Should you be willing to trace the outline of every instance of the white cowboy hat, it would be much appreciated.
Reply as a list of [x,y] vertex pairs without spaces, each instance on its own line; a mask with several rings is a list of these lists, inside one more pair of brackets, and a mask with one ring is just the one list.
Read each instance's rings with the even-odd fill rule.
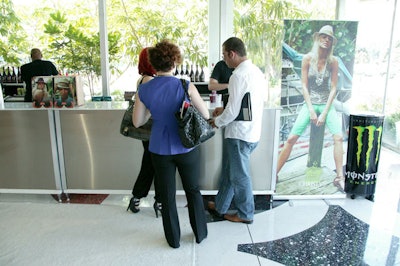
[[314,40],[322,34],[328,35],[328,36],[332,37],[333,41],[333,45],[336,45],[337,41],[336,37],[333,34],[333,30],[332,26],[328,25],[324,25],[319,31],[320,32],[315,32],[313,35]]

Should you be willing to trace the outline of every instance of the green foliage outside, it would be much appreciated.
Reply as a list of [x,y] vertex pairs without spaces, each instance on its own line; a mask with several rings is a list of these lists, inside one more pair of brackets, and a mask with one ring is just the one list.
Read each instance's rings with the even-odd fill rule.
[[109,0],[107,8],[108,29],[118,29],[121,34],[120,45],[119,43],[120,52],[123,56],[123,63],[132,66],[137,65],[138,55],[142,48],[153,45],[163,39],[168,39],[174,42],[180,46],[185,57],[185,62],[196,63],[203,66],[207,66],[208,36],[208,0],[189,1],[179,0],[141,0],[137,1],[115,0]]
[[[310,13],[297,7],[298,6],[288,1],[266,0],[255,1],[253,0],[235,0],[234,23],[234,27],[235,35],[243,39],[246,43],[249,56],[255,64],[262,68],[269,78],[272,87],[277,85],[280,79],[281,65],[281,48],[283,37],[283,18],[288,18],[297,19],[310,17]],[[301,3],[306,1],[297,1]]]
[[400,121],[400,111],[397,111],[397,112],[390,115],[386,118],[388,125],[390,129],[394,129],[395,127],[395,123]]
[[[54,59],[57,63],[58,67],[70,73],[79,73],[85,77],[92,96],[94,94],[94,81],[101,75],[100,58],[100,38],[97,31],[90,32],[84,27],[85,21],[81,19],[77,21],[73,22],[68,21],[66,14],[60,11],[54,13],[50,13],[50,17],[48,21],[44,26],[44,33],[48,35],[49,45],[48,49],[51,54],[55,55]],[[120,35],[118,32],[108,32],[109,58],[111,63],[118,60],[118,46]],[[112,69],[115,67],[111,64]]]
[[11,64],[12,65],[20,63],[20,55],[21,49],[26,43],[26,34],[20,25],[20,20],[16,14],[14,10],[13,4],[11,0],[1,0],[0,3],[0,66],[7,64]]

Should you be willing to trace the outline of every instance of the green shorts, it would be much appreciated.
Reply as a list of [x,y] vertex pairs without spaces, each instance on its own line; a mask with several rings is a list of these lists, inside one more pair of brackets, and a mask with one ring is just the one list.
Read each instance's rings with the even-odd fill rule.
[[[296,135],[301,136],[306,128],[310,123],[310,114],[307,105],[304,103],[293,126],[291,131],[291,135]],[[336,135],[341,135],[341,122],[335,109],[332,105],[328,112],[325,123],[329,130],[331,134]],[[326,104],[313,104],[313,107],[316,113],[318,114],[322,113],[325,108]]]

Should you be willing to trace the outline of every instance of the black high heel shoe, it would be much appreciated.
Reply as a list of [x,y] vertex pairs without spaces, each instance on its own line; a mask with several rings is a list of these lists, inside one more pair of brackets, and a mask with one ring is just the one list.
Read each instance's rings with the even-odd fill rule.
[[156,215],[156,218],[158,218],[158,212],[160,212],[160,216],[162,214],[161,211],[162,207],[161,203],[160,203],[156,201],[155,201],[153,205],[154,210]]
[[129,209],[134,213],[136,213],[140,211],[139,207],[140,201],[141,200],[135,197],[132,197],[130,200],[130,202],[127,208],[127,212]]

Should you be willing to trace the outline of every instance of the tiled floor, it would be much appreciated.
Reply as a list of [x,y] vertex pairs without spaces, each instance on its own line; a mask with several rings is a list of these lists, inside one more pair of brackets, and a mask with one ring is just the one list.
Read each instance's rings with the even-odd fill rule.
[[[82,246],[83,252],[71,248],[62,250],[57,258],[67,255],[62,261],[48,255],[52,265],[95,265],[99,265],[97,257],[93,255],[88,259],[76,259],[85,254],[89,254],[97,243],[109,238],[107,245],[108,253],[101,258],[102,265],[197,265],[201,266],[218,265],[374,265],[400,265],[400,156],[386,149],[382,149],[374,202],[359,196],[354,199],[348,197],[341,199],[292,199],[288,201],[274,201],[272,209],[268,209],[268,199],[261,196],[257,197],[258,207],[253,224],[247,225],[218,220],[209,215],[208,236],[201,244],[196,244],[192,236],[185,207],[186,203],[184,196],[178,196],[182,234],[181,248],[174,250],[168,247],[163,237],[161,219],[156,219],[152,210],[153,198],[149,196],[141,202],[141,212],[134,214],[125,211],[131,195],[110,195],[99,205],[82,204],[87,216],[81,221],[81,214],[72,215],[64,230]],[[28,195],[0,194],[0,214],[7,214],[15,207],[17,212],[21,202],[29,202],[33,210],[38,203],[42,209],[48,206],[68,209],[79,204],[59,204],[52,198],[47,195]],[[35,264],[35,255],[18,248],[7,249],[13,237],[22,234],[13,232],[14,229],[1,227],[7,222],[0,216],[0,231],[9,233],[9,238],[0,233],[0,245],[7,248],[0,248],[0,265],[23,265],[24,260],[19,260],[12,256],[33,256],[30,265],[44,265],[45,259]],[[89,223],[90,211],[99,208],[103,215],[114,216],[105,227],[123,226],[125,236],[135,235],[121,243],[115,239],[119,231],[111,231],[109,236],[105,235],[108,229],[95,231],[86,238],[73,232]],[[47,231],[39,236],[50,239],[54,236]],[[99,218],[94,224],[103,228],[99,223],[106,218]],[[113,253],[109,250],[118,246],[118,252]],[[37,230],[32,238],[37,237]],[[92,248],[86,247],[89,242]],[[56,250],[48,253],[58,253]],[[75,223],[75,227],[68,227]]]

